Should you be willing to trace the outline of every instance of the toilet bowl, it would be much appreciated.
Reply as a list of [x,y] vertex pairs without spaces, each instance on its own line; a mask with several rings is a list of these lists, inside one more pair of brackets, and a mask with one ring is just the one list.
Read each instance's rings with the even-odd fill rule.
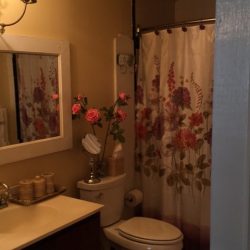
[[121,247],[128,250],[181,250],[183,246],[183,235],[178,228],[166,222],[152,218],[142,217],[133,217],[127,220],[121,220],[124,203],[124,190],[125,174],[113,177],[110,176],[102,178],[101,182],[94,184],[88,184],[83,181],[78,181],[77,186],[80,190],[80,198],[86,200],[95,202],[105,205],[101,211],[101,226],[107,239]]
[[[148,222],[151,223],[150,218],[140,217],[135,217],[125,221],[122,220],[110,226],[103,228],[104,233],[108,239],[126,249],[133,250],[178,250],[182,249],[182,242],[183,238],[182,234],[180,230],[170,224],[166,223],[165,227],[161,226],[166,222],[163,222],[155,219],[155,223],[154,227],[148,226]],[[140,223],[142,227],[138,231],[138,220],[136,219],[141,219]],[[125,232],[121,230],[124,229],[124,225],[128,226],[127,223],[130,223],[129,227],[125,229]],[[150,233],[150,238],[149,236],[147,233]]]

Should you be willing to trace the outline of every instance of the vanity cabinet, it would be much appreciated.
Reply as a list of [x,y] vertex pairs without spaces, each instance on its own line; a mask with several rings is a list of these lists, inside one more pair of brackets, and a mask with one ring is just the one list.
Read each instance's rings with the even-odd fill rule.
[[101,250],[100,237],[100,214],[99,212],[86,218],[47,237],[27,247],[23,248],[25,250],[84,250]]

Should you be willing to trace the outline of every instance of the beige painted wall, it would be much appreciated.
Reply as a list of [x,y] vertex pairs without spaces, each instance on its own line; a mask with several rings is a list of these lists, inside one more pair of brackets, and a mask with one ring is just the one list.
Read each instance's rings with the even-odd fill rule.
[[190,20],[194,20],[211,18],[215,18],[215,0],[153,0],[155,1],[149,0],[136,0],[136,22],[141,28],[146,27],[150,27],[172,23]]
[[215,17],[215,0],[175,0],[175,22],[177,22],[202,19],[213,18]]
[[[19,24],[6,29],[6,33],[11,34],[32,36],[64,40],[68,40],[71,45],[71,70],[72,96],[81,93],[88,96],[91,105],[98,106],[109,105],[113,97],[113,38],[119,33],[130,35],[131,29],[130,0],[109,0],[105,1],[93,0],[41,0],[36,4],[30,5],[24,18]],[[73,128],[74,148],[70,150],[24,161],[0,166],[0,180],[10,185],[17,183],[22,178],[32,177],[37,174],[44,171],[54,171],[56,174],[56,183],[68,186],[67,194],[77,196],[76,181],[86,176],[88,172],[87,157],[82,151],[80,144],[80,140],[88,129],[87,125],[80,121],[73,121]],[[18,0],[12,1],[1,1],[0,6],[0,22],[7,22],[13,20],[21,11],[22,5]]]
[[149,0],[136,0],[136,23],[142,28],[149,27],[166,24],[167,23],[172,23],[174,20],[174,0],[153,0],[155,1]]
[[0,70],[1,74],[0,83],[1,88],[0,95],[0,108],[1,106],[7,109],[8,139],[9,144],[13,144],[18,143],[16,126],[16,110],[15,101],[14,82],[12,70],[12,58],[10,54],[8,53],[1,53],[0,56]]

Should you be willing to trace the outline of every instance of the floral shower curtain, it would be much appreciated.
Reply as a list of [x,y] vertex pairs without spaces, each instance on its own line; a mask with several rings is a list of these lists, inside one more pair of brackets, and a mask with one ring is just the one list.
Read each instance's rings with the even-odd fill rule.
[[213,71],[214,39],[214,24],[208,24],[203,30],[198,26],[189,27],[185,33],[181,28],[172,29],[171,32],[164,31],[142,34],[140,48],[139,71],[136,95],[136,169],[139,174],[144,195],[143,210],[144,215],[159,218],[174,224],[180,228],[184,235],[184,249],[193,250],[199,249],[204,250],[209,249],[210,211],[210,182],[211,160],[211,126]]
[[20,116],[19,123],[19,138],[21,142],[32,141],[38,139],[43,139],[55,136],[59,136],[60,130],[58,103],[58,75],[57,56],[49,55],[16,54],[15,58],[17,71],[17,80],[19,115]]

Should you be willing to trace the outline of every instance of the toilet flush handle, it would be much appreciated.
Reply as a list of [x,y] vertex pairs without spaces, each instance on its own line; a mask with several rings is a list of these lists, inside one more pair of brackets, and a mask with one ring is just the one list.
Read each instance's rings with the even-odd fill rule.
[[101,192],[100,192],[94,197],[97,199],[101,199],[103,197],[103,193]]

